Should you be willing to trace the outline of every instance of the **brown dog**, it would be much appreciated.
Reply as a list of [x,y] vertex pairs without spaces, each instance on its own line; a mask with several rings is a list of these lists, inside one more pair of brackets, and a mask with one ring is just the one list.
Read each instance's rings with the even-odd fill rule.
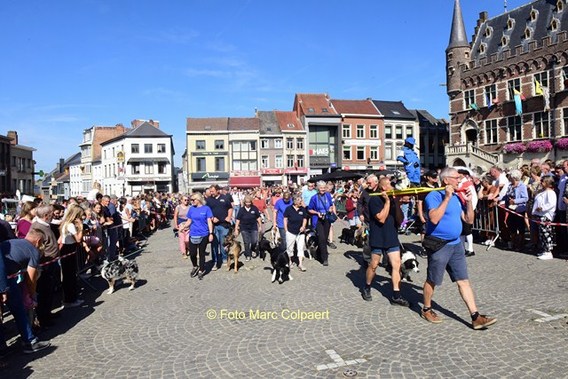
[[236,240],[236,239],[232,233],[229,233],[226,237],[223,245],[227,252],[228,259],[227,260],[227,271],[230,271],[231,267],[231,261],[234,260],[234,272],[237,273],[238,271],[238,260],[242,250],[242,246],[240,242]]

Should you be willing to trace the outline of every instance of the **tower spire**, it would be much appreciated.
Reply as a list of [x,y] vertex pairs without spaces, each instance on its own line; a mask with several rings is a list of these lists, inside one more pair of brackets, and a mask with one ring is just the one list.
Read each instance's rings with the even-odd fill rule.
[[454,8],[450,39],[449,42],[448,49],[458,47],[465,47],[469,45],[466,33],[461,9],[460,0],[455,0],[454,4]]

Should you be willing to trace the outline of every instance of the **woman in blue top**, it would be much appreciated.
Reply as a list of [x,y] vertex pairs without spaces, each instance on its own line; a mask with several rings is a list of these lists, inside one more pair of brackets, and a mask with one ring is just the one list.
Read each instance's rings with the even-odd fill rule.
[[331,196],[329,192],[326,192],[327,185],[324,181],[320,181],[317,183],[318,193],[311,197],[308,207],[308,211],[312,216],[312,225],[315,229],[318,237],[319,252],[320,258],[324,266],[328,266],[328,252],[327,247],[328,237],[331,225],[328,215],[332,213],[336,214],[335,207]]
[[[205,205],[205,200],[202,194],[198,193],[194,193],[190,197],[192,205],[187,212],[187,220],[183,225],[183,229],[187,230],[189,227],[189,247],[190,257],[193,267],[191,274],[191,278],[197,275],[200,280],[203,278],[205,267],[205,250],[208,243],[213,241],[213,225],[212,221],[213,215],[211,209]],[[197,265],[197,251],[199,247],[199,265]]]

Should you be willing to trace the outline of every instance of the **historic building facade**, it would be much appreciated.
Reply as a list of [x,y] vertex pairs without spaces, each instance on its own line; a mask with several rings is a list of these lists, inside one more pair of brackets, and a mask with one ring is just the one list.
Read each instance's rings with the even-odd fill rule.
[[486,170],[492,165],[517,166],[534,158],[559,160],[568,157],[568,93],[567,77],[568,71],[568,10],[565,0],[550,1],[538,0],[492,18],[485,12],[480,13],[471,42],[467,38],[459,0],[455,0],[450,39],[446,54],[447,90],[450,108],[450,142],[446,148],[448,164],[468,166],[480,170]]

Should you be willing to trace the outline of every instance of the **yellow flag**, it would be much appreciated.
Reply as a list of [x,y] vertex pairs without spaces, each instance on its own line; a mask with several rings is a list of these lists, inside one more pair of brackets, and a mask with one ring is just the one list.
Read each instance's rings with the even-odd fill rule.
[[535,79],[535,94],[538,95],[543,95],[544,93],[542,89],[542,87],[538,80]]

